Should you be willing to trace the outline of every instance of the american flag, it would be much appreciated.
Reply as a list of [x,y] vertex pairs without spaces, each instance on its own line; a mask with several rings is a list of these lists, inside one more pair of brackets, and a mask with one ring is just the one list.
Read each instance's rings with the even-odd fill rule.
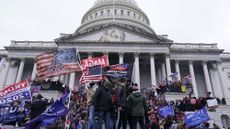
[[82,75],[80,79],[80,83],[86,83],[94,81],[98,81],[102,79],[102,67],[101,65],[97,65],[95,66],[89,67],[85,70],[84,70]]
[[65,49],[54,52],[49,52],[41,54],[36,57],[36,62],[38,75],[38,79],[45,79],[51,77],[57,76],[68,73],[79,71],[81,71],[79,58],[78,56],[79,54],[77,53],[75,48],[71,48],[69,49]]

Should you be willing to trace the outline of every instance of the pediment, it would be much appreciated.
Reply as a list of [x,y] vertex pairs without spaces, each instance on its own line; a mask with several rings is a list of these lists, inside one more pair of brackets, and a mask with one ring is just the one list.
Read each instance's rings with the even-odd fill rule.
[[128,25],[118,24],[107,24],[103,25],[100,25],[82,30],[81,31],[77,31],[73,34],[63,36],[55,40],[57,42],[68,42],[87,41],[95,41],[114,42],[133,42],[131,41],[140,42],[158,42],[162,39],[158,39],[160,38],[154,34],[149,33],[144,30],[140,28]]
[[147,42],[153,41],[155,40],[147,37],[142,36],[141,34],[136,33],[132,33],[127,31],[123,29],[115,28],[115,27],[113,28],[108,28],[85,35],[81,35],[81,36],[71,40],[74,41],[96,41],[113,42],[130,42],[134,41],[136,42],[140,41]]

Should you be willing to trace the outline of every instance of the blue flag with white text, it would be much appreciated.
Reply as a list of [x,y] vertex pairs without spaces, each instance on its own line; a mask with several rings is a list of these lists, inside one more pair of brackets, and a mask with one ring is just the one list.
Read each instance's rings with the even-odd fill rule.
[[158,112],[161,117],[174,116],[175,114],[174,115],[174,110],[173,106],[169,105],[168,105],[166,106],[165,106],[159,109]]
[[207,111],[204,107],[203,109],[199,110],[194,113],[189,114],[185,115],[184,120],[187,127],[190,127],[198,125],[204,122],[206,122],[211,119],[209,117]]
[[69,95],[69,93],[67,93],[66,94],[62,96],[59,100],[56,101],[43,113],[29,122],[26,126],[26,129],[32,129],[37,128],[41,126],[48,126],[58,119],[60,119],[60,117],[65,116],[68,112],[68,110],[66,106],[65,107],[65,103],[67,100],[67,94]]

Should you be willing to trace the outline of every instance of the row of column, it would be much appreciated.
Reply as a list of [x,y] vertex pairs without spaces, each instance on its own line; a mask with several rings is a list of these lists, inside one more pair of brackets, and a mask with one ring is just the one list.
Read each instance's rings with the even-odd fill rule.
[[[135,73],[134,78],[134,83],[137,83],[140,88],[140,77],[139,58],[139,53],[135,53],[134,56],[134,69]],[[162,76],[165,77],[171,75],[171,68],[170,59],[169,55],[166,55],[165,58],[165,63],[162,63],[161,67],[162,71]],[[152,85],[156,85],[156,76],[155,59],[154,54],[151,53],[150,56],[151,83]],[[207,65],[207,62],[203,62],[202,64],[204,73],[206,88],[207,86],[207,91],[213,92],[211,84],[210,77]],[[192,83],[194,94],[197,98],[198,96],[198,89],[196,84],[196,80],[192,61],[189,61],[189,71],[192,79]],[[0,81],[0,86],[5,86],[8,74],[8,73],[12,59],[7,59],[7,61],[5,65],[5,70],[3,71],[1,69],[1,72],[3,72],[1,80]],[[16,77],[16,81],[14,82],[18,82],[21,81],[23,72],[24,70],[25,63],[25,59],[23,57],[21,60],[20,58],[20,63]],[[223,78],[222,68],[220,63],[217,63],[217,67],[221,84],[221,86],[225,86]],[[71,88],[73,88],[75,83],[75,73],[71,73],[70,75],[69,86]],[[175,67],[177,74],[178,72],[177,77],[180,81],[181,79],[180,72],[179,61],[175,61]],[[119,62],[120,64],[124,63],[124,53],[119,53]],[[32,74],[31,79],[35,79],[36,77],[36,65],[34,64],[33,70]],[[92,57],[91,53],[90,55],[89,53],[88,57]],[[224,90],[222,91],[224,95],[226,94]]]
[[[1,73],[2,77],[0,80],[0,87],[2,87],[6,85],[6,81],[7,81],[8,74],[10,67],[10,66],[14,61],[14,59],[10,58],[6,59],[6,61],[5,68],[3,69],[1,69]],[[21,58],[20,60],[19,58],[20,62],[19,67],[17,72],[16,74],[16,78],[15,83],[20,82],[22,78],[23,73],[25,65],[25,58]],[[34,64],[32,73],[31,78],[31,79],[35,79],[36,77],[36,64]]]
[[[211,92],[213,96],[213,89],[212,89],[210,77],[207,65],[207,62],[203,61],[203,63],[202,63],[205,80],[207,91]],[[191,76],[192,81],[193,91],[195,96],[198,97],[198,88],[196,83],[196,79],[194,69],[193,62],[191,61],[190,60],[188,64],[189,66],[189,72]],[[134,56],[134,68],[135,73],[134,82],[137,83],[140,87],[140,77],[139,58],[139,53],[135,53]],[[166,55],[165,58],[165,63],[162,63],[162,67],[161,65],[162,71],[162,76],[165,77],[170,76],[171,74],[171,68],[170,59],[169,55]],[[153,55],[151,52],[150,57],[151,83],[152,85],[156,85],[156,75],[155,60],[154,53]],[[225,89],[222,87],[226,84],[224,84],[222,68],[220,63],[217,63],[217,65],[219,77],[221,84],[222,89]],[[176,61],[175,62],[175,67],[177,74],[178,81],[179,80],[181,80],[179,62],[178,60]],[[124,53],[119,53],[119,63],[123,63],[123,59]],[[226,96],[225,90],[223,91],[222,91],[224,96]],[[169,81],[172,78],[168,78]]]

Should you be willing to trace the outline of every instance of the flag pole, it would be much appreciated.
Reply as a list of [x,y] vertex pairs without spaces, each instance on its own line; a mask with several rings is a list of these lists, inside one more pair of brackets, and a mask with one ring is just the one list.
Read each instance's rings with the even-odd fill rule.
[[69,110],[71,98],[72,91],[70,87],[69,89],[70,93],[69,94],[68,102],[67,106],[68,112],[66,116],[65,125],[65,129],[69,129],[69,125],[70,126],[68,122],[67,124],[68,120],[68,115],[69,117],[68,113],[69,115]]

